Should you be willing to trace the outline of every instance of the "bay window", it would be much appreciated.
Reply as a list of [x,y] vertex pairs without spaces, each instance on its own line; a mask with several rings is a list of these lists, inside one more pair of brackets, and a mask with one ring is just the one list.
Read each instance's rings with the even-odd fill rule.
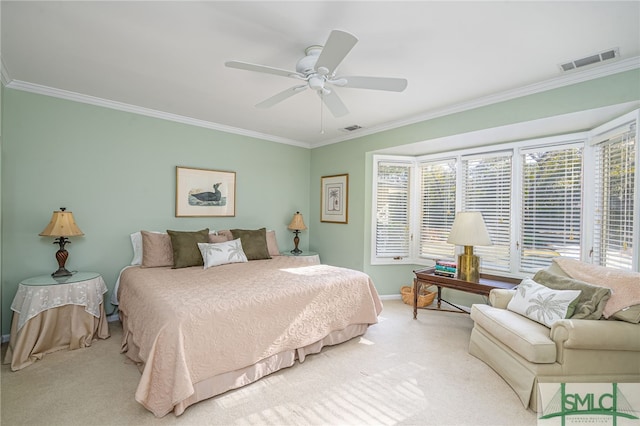
[[626,270],[638,270],[639,207],[637,202],[638,186],[635,170],[639,155],[636,147],[638,110],[593,131],[543,138],[422,156],[374,156],[373,212],[372,221],[372,264],[393,264],[397,263],[428,264],[438,259],[455,259],[456,247],[446,242],[457,211],[481,211],[492,240],[492,246],[474,247],[474,252],[480,256],[482,270],[514,275],[529,274],[549,265],[554,257],[563,256]]

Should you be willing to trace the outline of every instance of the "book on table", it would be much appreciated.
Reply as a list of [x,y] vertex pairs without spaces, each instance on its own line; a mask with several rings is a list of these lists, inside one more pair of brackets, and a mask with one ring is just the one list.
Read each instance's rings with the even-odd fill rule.
[[455,278],[457,274],[457,266],[456,262],[448,260],[437,260],[436,263],[434,273],[437,275],[444,276],[452,278]]

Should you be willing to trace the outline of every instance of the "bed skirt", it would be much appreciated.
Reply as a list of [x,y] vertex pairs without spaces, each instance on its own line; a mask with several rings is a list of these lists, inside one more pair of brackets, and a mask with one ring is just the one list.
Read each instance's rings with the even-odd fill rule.
[[[370,324],[353,324],[342,330],[334,331],[322,339],[304,347],[279,353],[262,360],[255,364],[241,369],[217,375],[199,382],[193,383],[194,393],[187,398],[176,403],[173,408],[173,412],[177,416],[181,415],[188,407],[198,402],[247,385],[281,369],[293,366],[296,360],[303,362],[306,356],[320,352],[323,347],[342,343],[365,333]],[[122,352],[131,360],[137,364],[140,371],[144,371],[144,362],[139,356],[139,349],[126,325],[126,316],[120,311],[123,330]],[[136,400],[151,411],[144,403],[144,399],[138,396],[139,389],[136,393]]]

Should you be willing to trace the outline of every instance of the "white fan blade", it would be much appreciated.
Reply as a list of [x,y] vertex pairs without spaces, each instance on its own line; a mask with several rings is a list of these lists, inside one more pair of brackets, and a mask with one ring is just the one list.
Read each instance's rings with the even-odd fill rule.
[[322,91],[318,91],[318,93],[322,99],[324,103],[330,111],[334,117],[338,118],[348,114],[349,112],[347,108],[342,101],[335,91],[331,91],[326,94],[322,94]]
[[304,90],[309,86],[305,85],[301,85],[299,86],[295,86],[287,89],[259,103],[254,106],[260,108],[268,108]]
[[359,40],[356,37],[349,33],[338,30],[333,30],[329,36],[320,54],[316,63],[315,68],[317,70],[324,67],[329,70],[328,74],[333,73],[338,66]]
[[343,79],[346,80],[346,84],[336,84],[342,87],[368,89],[401,92],[406,88],[408,83],[406,79],[400,78],[374,77],[354,76],[341,76],[338,82]]
[[298,78],[304,78],[303,75],[294,71],[290,71],[282,69],[266,66],[237,61],[229,61],[225,63],[227,67],[270,74],[278,75],[287,77]]

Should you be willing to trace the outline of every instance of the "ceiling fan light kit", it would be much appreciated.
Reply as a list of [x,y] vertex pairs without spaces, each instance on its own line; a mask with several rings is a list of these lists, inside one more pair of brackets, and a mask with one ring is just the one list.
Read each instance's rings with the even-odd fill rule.
[[349,33],[334,29],[330,34],[324,46],[316,45],[309,46],[305,50],[305,56],[297,62],[295,72],[263,65],[259,65],[238,61],[229,61],[224,64],[228,67],[282,76],[306,81],[306,84],[293,86],[257,104],[257,108],[269,108],[308,88],[314,90],[321,98],[324,104],[334,117],[340,117],[346,115],[349,111],[336,92],[328,86],[401,92],[407,87],[407,80],[403,78],[352,76],[342,76],[336,77],[336,70],[358,41],[356,37]]

